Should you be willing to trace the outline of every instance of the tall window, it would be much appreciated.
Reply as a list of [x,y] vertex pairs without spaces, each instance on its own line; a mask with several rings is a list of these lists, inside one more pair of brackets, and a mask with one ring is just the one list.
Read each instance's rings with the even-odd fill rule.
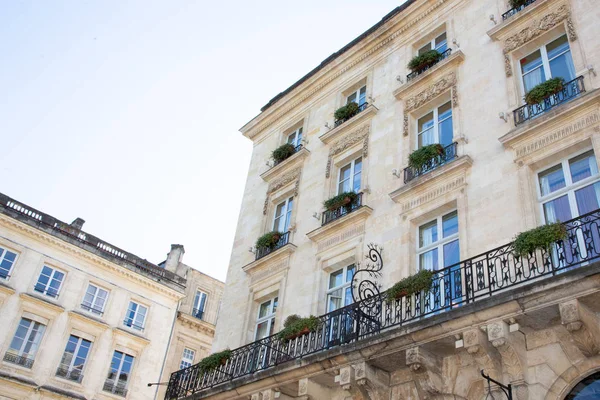
[[134,361],[134,357],[125,353],[115,350],[114,352],[108,377],[104,385],[103,390],[125,396],[127,392],[126,390]]
[[430,222],[420,226],[418,232],[418,256],[419,270],[424,269],[435,271],[451,266],[460,262],[460,257],[458,231],[458,221],[457,212],[455,211],[436,218]]
[[16,258],[16,253],[10,251],[4,248],[0,247],[0,279],[7,279],[10,275],[13,266]]
[[354,92],[347,96],[346,103],[347,104],[354,102],[361,106],[366,103],[366,85],[360,88]]
[[327,296],[327,312],[330,312],[350,304],[352,303],[352,291],[351,284],[355,269],[355,265],[353,264],[331,273],[329,277]]
[[45,330],[45,325],[22,317],[21,320],[6,355],[5,354],[4,360],[31,368]]
[[422,55],[424,53],[433,49],[437,50],[441,53],[447,50],[447,44],[446,33],[444,32],[429,42],[418,50],[418,55]]
[[81,306],[84,309],[95,314],[101,315],[103,314],[108,295],[107,291],[92,284],[89,284]]
[[527,93],[535,86],[551,78],[563,77],[566,82],[575,79],[575,70],[571,54],[567,36],[565,35],[541,47],[537,50],[520,60],[521,71],[523,82],[524,92]]
[[187,348],[185,348],[183,352],[182,357],[179,368],[180,370],[189,367],[193,364],[194,361],[195,351]]
[[345,192],[359,192],[361,187],[362,161],[362,157],[359,157],[348,164],[339,169],[338,185],[337,190],[339,194]]
[[91,341],[78,337],[71,334],[64,352],[58,369],[56,375],[75,381],[80,381],[82,378],[82,374],[91,346]]
[[204,314],[207,297],[207,294],[199,290],[197,290],[194,300],[194,305],[193,314],[196,318],[203,319],[203,314]]
[[593,150],[564,160],[554,166],[543,171],[538,174],[540,202],[546,224],[560,221],[564,222],[600,208],[600,186],[598,168]]
[[445,147],[451,144],[453,140],[452,111],[451,102],[447,102],[439,107],[435,108],[424,116],[418,119],[418,140],[417,142],[418,148],[428,145],[438,143]]
[[34,288],[35,291],[42,293],[50,297],[57,298],[65,275],[66,274],[56,269],[52,268],[48,266],[44,266],[38,278],[38,280]]
[[256,330],[255,341],[269,336],[274,333],[275,320],[275,316],[277,308],[278,302],[278,297],[275,297],[263,303],[259,306],[257,322],[256,326]]
[[145,320],[148,308],[133,301],[130,301],[124,324],[125,325],[141,331],[144,329]]
[[288,136],[287,141],[288,144],[292,144],[295,147],[299,146],[302,142],[302,131],[303,133],[302,127],[300,127],[297,129]]
[[284,233],[288,231],[290,226],[292,210],[293,208],[293,197],[290,197],[283,202],[277,205],[275,212],[273,226],[273,231],[283,232]]

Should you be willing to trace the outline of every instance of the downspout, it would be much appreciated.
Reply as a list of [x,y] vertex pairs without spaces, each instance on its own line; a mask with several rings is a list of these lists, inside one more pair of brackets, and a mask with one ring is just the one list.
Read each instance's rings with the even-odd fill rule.
[[[162,364],[158,379],[156,382],[160,382],[167,360],[168,353],[170,348],[174,329],[177,317],[181,303],[181,300],[179,300],[176,308],[169,337],[168,344],[166,348],[164,357],[163,358],[163,364]],[[158,392],[161,386],[157,384],[155,392],[154,399],[155,400],[157,400]]]

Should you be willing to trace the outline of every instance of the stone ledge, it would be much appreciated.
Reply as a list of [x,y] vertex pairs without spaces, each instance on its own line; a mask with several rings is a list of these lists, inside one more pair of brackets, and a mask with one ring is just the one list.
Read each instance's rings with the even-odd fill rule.
[[282,175],[286,172],[292,169],[308,156],[311,152],[303,146],[301,149],[285,160],[281,162],[275,166],[270,168],[264,172],[260,175],[263,180],[267,182],[271,181],[278,176]]
[[[536,2],[524,8],[524,9],[496,25],[491,29],[487,31],[487,35],[494,40],[501,40],[511,33],[512,33],[521,28],[522,23],[528,23],[546,9],[551,2],[546,0],[537,0]],[[502,18],[501,14],[498,18]],[[509,11],[508,8],[505,12]]]
[[371,207],[364,205],[342,217],[341,217],[306,234],[309,239],[315,242],[317,242],[333,233],[332,232],[341,230],[347,227],[347,226],[356,224],[365,220],[372,214],[373,210]]
[[319,138],[323,143],[328,144],[341,137],[343,133],[355,127],[359,126],[362,122],[366,121],[378,113],[378,108],[373,104],[369,104],[366,109],[358,114],[347,121],[323,134]]
[[179,311],[177,314],[177,319],[179,319],[182,323],[187,324],[192,328],[199,332],[203,332],[209,335],[214,336],[215,330],[215,325],[209,323],[203,320],[197,318],[191,315]]
[[293,244],[288,242],[287,244],[265,256],[246,265],[242,267],[243,271],[247,273],[257,268],[262,265],[272,262],[281,258],[289,257],[295,251],[297,247]]
[[33,294],[27,293],[21,293],[19,296],[24,303],[29,303],[34,306],[42,307],[53,312],[57,314],[64,312],[65,308],[49,300]]

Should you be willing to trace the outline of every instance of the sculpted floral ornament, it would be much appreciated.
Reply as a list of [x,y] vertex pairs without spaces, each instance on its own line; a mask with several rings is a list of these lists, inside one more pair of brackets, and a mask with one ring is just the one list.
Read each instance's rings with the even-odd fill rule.
[[299,167],[287,173],[281,177],[273,181],[269,186],[267,191],[267,195],[263,207],[263,215],[266,215],[268,207],[270,196],[272,193],[278,190],[292,182],[296,181],[294,187],[294,196],[298,196],[299,182],[300,178],[301,168]]
[[326,169],[326,178],[330,177],[332,163],[334,156],[355,145],[362,142],[363,146],[362,151],[362,157],[366,158],[368,154],[368,144],[370,128],[369,123],[360,127],[356,130],[340,139],[333,144],[330,149]]

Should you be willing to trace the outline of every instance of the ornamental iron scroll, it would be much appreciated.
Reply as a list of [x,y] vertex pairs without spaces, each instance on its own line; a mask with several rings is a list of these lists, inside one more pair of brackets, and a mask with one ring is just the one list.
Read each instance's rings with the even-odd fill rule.
[[383,264],[382,254],[383,248],[371,242],[368,246],[368,254],[364,257],[368,260],[363,268],[358,262],[357,267],[352,279],[352,297],[354,303],[360,304],[360,315],[364,317],[363,326],[363,333],[366,327],[369,330],[379,330],[380,326],[379,322],[382,311],[382,298],[377,280],[381,275]]

